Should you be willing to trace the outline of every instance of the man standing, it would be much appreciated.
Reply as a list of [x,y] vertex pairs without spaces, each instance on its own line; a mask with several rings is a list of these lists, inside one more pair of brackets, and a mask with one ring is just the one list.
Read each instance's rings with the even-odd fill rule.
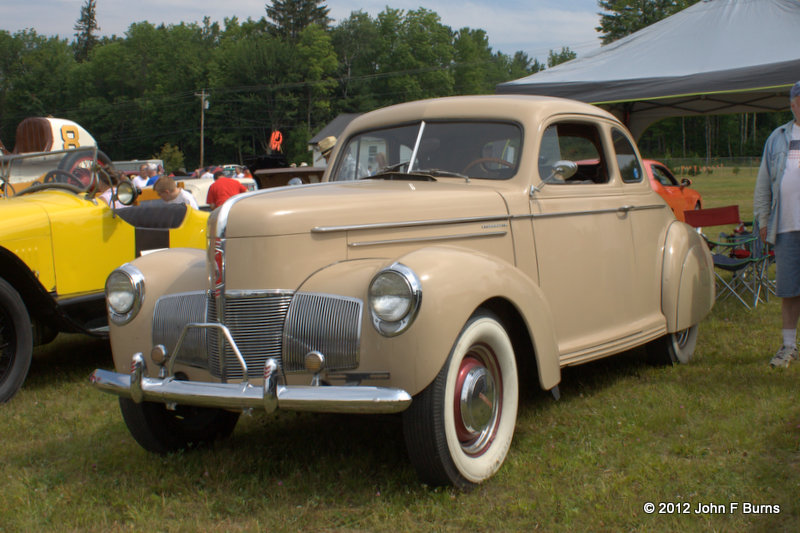
[[170,177],[161,177],[155,184],[153,188],[163,201],[167,203],[184,203],[195,209],[198,209],[198,204],[192,195],[182,188],[177,187],[175,181]]
[[236,180],[225,176],[222,170],[216,170],[213,176],[215,181],[209,188],[206,200],[212,210],[220,206],[229,198],[237,194],[247,192],[246,188],[243,184]]
[[800,82],[796,82],[790,90],[790,104],[794,120],[775,129],[766,141],[754,193],[754,219],[758,225],[761,239],[774,245],[776,264],[776,295],[782,299],[782,346],[769,362],[772,367],[788,367],[790,362],[799,360],[797,345],[797,325],[800,318]]

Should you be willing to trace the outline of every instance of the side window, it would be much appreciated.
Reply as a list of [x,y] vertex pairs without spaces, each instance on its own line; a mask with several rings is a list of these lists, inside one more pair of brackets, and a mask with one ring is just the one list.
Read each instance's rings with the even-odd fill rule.
[[[601,134],[596,124],[570,121],[553,124],[546,129],[542,137],[539,154],[539,168],[540,178],[547,183],[558,184],[600,184],[608,182],[609,176],[606,161],[602,147]],[[570,160],[577,164],[577,172],[572,176],[563,179],[553,174],[553,166],[559,161]]]
[[669,174],[665,168],[653,165],[652,168],[653,175],[657,181],[658,181],[664,186],[678,186],[678,184],[674,177],[670,174]]
[[633,146],[627,136],[617,129],[613,129],[612,135],[617,162],[622,178],[624,182],[639,182],[642,178],[643,172]]

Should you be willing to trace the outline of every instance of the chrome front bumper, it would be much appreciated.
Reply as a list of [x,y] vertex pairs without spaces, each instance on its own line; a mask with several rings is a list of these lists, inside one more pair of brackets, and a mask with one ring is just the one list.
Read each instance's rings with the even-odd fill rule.
[[226,337],[244,370],[243,375],[247,377],[247,366],[232,337],[226,327],[219,324],[195,324],[186,326],[173,354],[160,367],[159,378],[145,377],[146,371],[144,356],[140,353],[133,354],[130,375],[100,369],[96,369],[90,378],[93,385],[102,391],[131,399],[137,403],[147,401],[167,404],[167,406],[188,405],[236,410],[261,409],[271,413],[278,409],[315,412],[376,414],[401,412],[410,407],[412,397],[403,389],[354,385],[334,386],[323,385],[291,386],[280,384],[281,374],[276,359],[268,359],[265,364],[263,386],[253,385],[245,379],[238,383],[201,382],[175,379],[173,368],[178,352],[187,331],[192,328],[218,328]]
[[408,408],[412,398],[405,390],[390,388],[359,386],[290,386],[280,385],[273,379],[265,379],[265,386],[256,386],[249,383],[224,383],[184,381],[173,378],[145,378],[134,363],[131,375],[99,369],[95,370],[91,377],[92,384],[102,391],[129,398],[138,403],[145,401],[177,405],[188,405],[236,410],[261,409],[271,413],[278,409],[302,411],[341,413],[362,413],[371,414],[400,412]]

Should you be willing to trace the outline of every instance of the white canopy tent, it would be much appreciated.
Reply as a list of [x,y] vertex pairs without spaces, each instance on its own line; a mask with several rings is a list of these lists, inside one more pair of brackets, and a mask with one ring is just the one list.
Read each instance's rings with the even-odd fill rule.
[[800,0],[703,0],[689,8],[581,57],[527,77],[501,84],[496,87],[496,93],[560,96],[597,104],[609,110],[625,122],[637,138],[653,122],[669,116],[783,111],[788,109],[788,90],[800,77]]

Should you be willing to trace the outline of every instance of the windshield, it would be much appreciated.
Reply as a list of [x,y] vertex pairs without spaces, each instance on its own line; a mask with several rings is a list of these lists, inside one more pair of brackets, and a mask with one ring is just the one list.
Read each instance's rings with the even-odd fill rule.
[[96,148],[91,147],[68,150],[11,155],[0,157],[0,194],[5,197],[10,197],[30,186],[36,184],[66,184],[83,191],[91,189],[97,180],[96,173],[92,171],[98,164]]
[[339,152],[330,181],[341,181],[404,174],[422,174],[433,177],[463,177],[489,179],[507,179],[513,176],[518,168],[522,138],[521,128],[517,124],[506,123],[467,121],[447,122],[423,122],[360,133],[348,139],[345,147]]

